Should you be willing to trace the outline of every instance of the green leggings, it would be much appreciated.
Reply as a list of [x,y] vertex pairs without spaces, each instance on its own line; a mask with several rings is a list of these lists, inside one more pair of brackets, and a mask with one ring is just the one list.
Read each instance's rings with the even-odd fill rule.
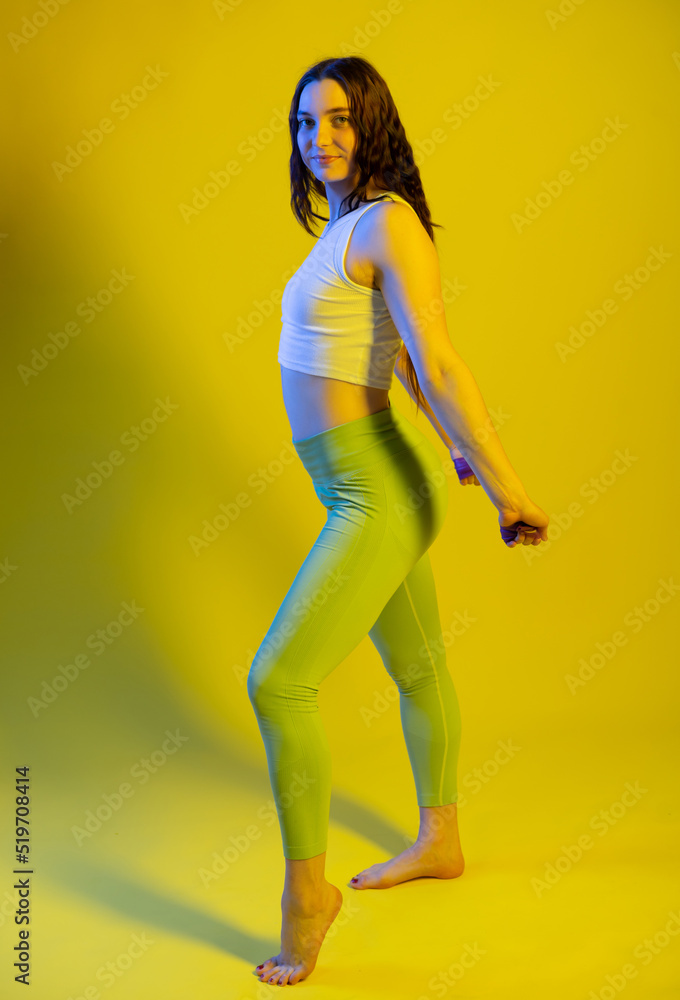
[[[292,443],[327,511],[327,520],[293,581],[254,658],[248,676],[248,693],[263,738],[286,859],[307,859],[326,852],[331,790],[331,754],[316,699],[320,684],[368,634],[399,691],[401,721],[420,806],[440,806],[457,801],[457,765],[460,740],[460,712],[454,685],[447,667],[436,593],[428,551],[442,527],[448,504],[448,482],[437,450],[419,430],[391,406]],[[351,698],[341,711],[351,710]]]

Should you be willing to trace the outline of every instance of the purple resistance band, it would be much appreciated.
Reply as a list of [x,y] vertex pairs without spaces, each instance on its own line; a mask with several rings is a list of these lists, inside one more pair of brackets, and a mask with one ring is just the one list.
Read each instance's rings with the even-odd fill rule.
[[464,457],[454,459],[454,465],[460,481],[461,481],[467,477],[474,475],[474,473]]
[[[536,530],[535,527],[530,525],[526,522],[520,520],[507,527],[500,527],[501,538],[504,542],[515,541],[517,532],[520,527],[527,527]],[[475,474],[464,457],[454,459],[454,466],[460,481]]]
[[520,520],[507,527],[500,527],[500,532],[504,542],[515,541],[517,531],[522,527],[528,527],[534,533],[536,530],[535,526],[531,526],[526,522]]

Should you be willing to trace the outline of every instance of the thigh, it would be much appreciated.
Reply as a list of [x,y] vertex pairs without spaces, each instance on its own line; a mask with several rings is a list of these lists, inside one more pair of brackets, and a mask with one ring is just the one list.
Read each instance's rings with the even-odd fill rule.
[[404,576],[413,568],[430,547],[442,528],[448,508],[449,497],[447,477],[437,450],[425,436],[419,433],[413,445],[392,456],[384,463],[384,485],[387,505],[390,511],[389,529],[394,545],[402,550],[407,557],[408,565]]
[[[314,485],[315,493],[327,509],[327,520],[299,570],[259,648],[251,669],[254,683],[270,679],[275,687],[285,682],[287,692],[298,692],[300,699],[309,699],[309,694],[361,641],[407,576],[421,560],[442,526],[448,500],[447,484],[437,452],[426,438],[417,436],[414,445],[379,460],[336,482]],[[414,574],[403,593],[416,589],[419,602],[431,610],[431,600],[424,593],[428,585],[429,559]]]
[[393,513],[387,503],[381,477],[361,475],[329,486],[314,487],[328,510],[326,521],[294,579],[257,652],[251,668],[252,683],[262,683],[268,680],[286,684],[286,691],[294,696],[296,684],[301,698],[320,683],[358,644],[368,632],[379,613],[411,567],[409,558],[395,542],[388,528]]

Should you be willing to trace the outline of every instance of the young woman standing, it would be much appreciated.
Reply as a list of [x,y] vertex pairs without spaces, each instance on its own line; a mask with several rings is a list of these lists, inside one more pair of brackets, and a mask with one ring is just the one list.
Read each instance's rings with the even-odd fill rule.
[[282,328],[279,349],[283,395],[295,447],[328,518],[290,587],[251,665],[247,688],[265,746],[281,830],[286,868],[282,905],[281,951],[256,968],[261,981],[292,986],[313,972],[321,944],[342,903],[342,892],[324,878],[332,774],[329,750],[316,699],[320,683],[369,634],[399,691],[401,718],[420,810],[420,830],[415,844],[388,862],[371,865],[350,881],[354,889],[383,888],[420,876],[456,878],[465,868],[457,829],[457,764],[461,730],[459,706],[445,656],[435,588],[428,550],[440,531],[448,506],[447,476],[437,451],[426,436],[391,406],[388,394],[394,370],[452,452],[461,483],[481,485],[497,510],[502,539],[508,547],[547,541],[548,516],[529,499],[501,444],[473,376],[450,342],[445,319],[433,226],[412,151],[385,81],[364,58],[349,57],[324,60],[310,68],[297,83],[290,111],[292,210],[311,236],[312,193],[328,202],[329,220],[308,257],[287,284],[282,301]]

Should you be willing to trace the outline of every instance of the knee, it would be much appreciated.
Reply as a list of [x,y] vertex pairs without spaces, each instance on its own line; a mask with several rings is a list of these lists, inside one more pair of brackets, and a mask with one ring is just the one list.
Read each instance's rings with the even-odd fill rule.
[[424,670],[421,664],[413,661],[407,657],[397,657],[393,656],[387,661],[383,660],[387,670],[392,680],[395,684],[400,694],[407,696],[413,694],[422,678]]
[[421,643],[416,637],[404,636],[403,642],[398,646],[394,643],[391,649],[381,649],[381,656],[384,664],[392,679],[403,694],[411,694],[426,685],[435,681],[435,675],[438,664],[438,659],[437,651],[433,649],[431,642]]
[[280,657],[267,658],[256,656],[251,665],[247,679],[247,690],[250,701],[257,715],[271,717],[292,712],[312,712],[317,710],[318,685],[308,681],[303,682],[295,674],[290,663]]
[[256,657],[252,663],[247,678],[247,691],[250,702],[257,714],[266,714],[268,709],[271,705],[272,697],[275,693],[274,672],[265,666],[262,660]]
[[247,690],[249,699],[257,715],[261,717],[265,716],[272,717],[278,713],[287,699],[287,683],[286,678],[287,672],[284,660],[273,654],[258,653],[252,662],[247,679]]
[[390,671],[395,682],[401,694],[408,696],[415,696],[425,689],[437,684],[441,672],[438,668],[438,663],[429,657],[413,657],[408,662],[404,661]]

